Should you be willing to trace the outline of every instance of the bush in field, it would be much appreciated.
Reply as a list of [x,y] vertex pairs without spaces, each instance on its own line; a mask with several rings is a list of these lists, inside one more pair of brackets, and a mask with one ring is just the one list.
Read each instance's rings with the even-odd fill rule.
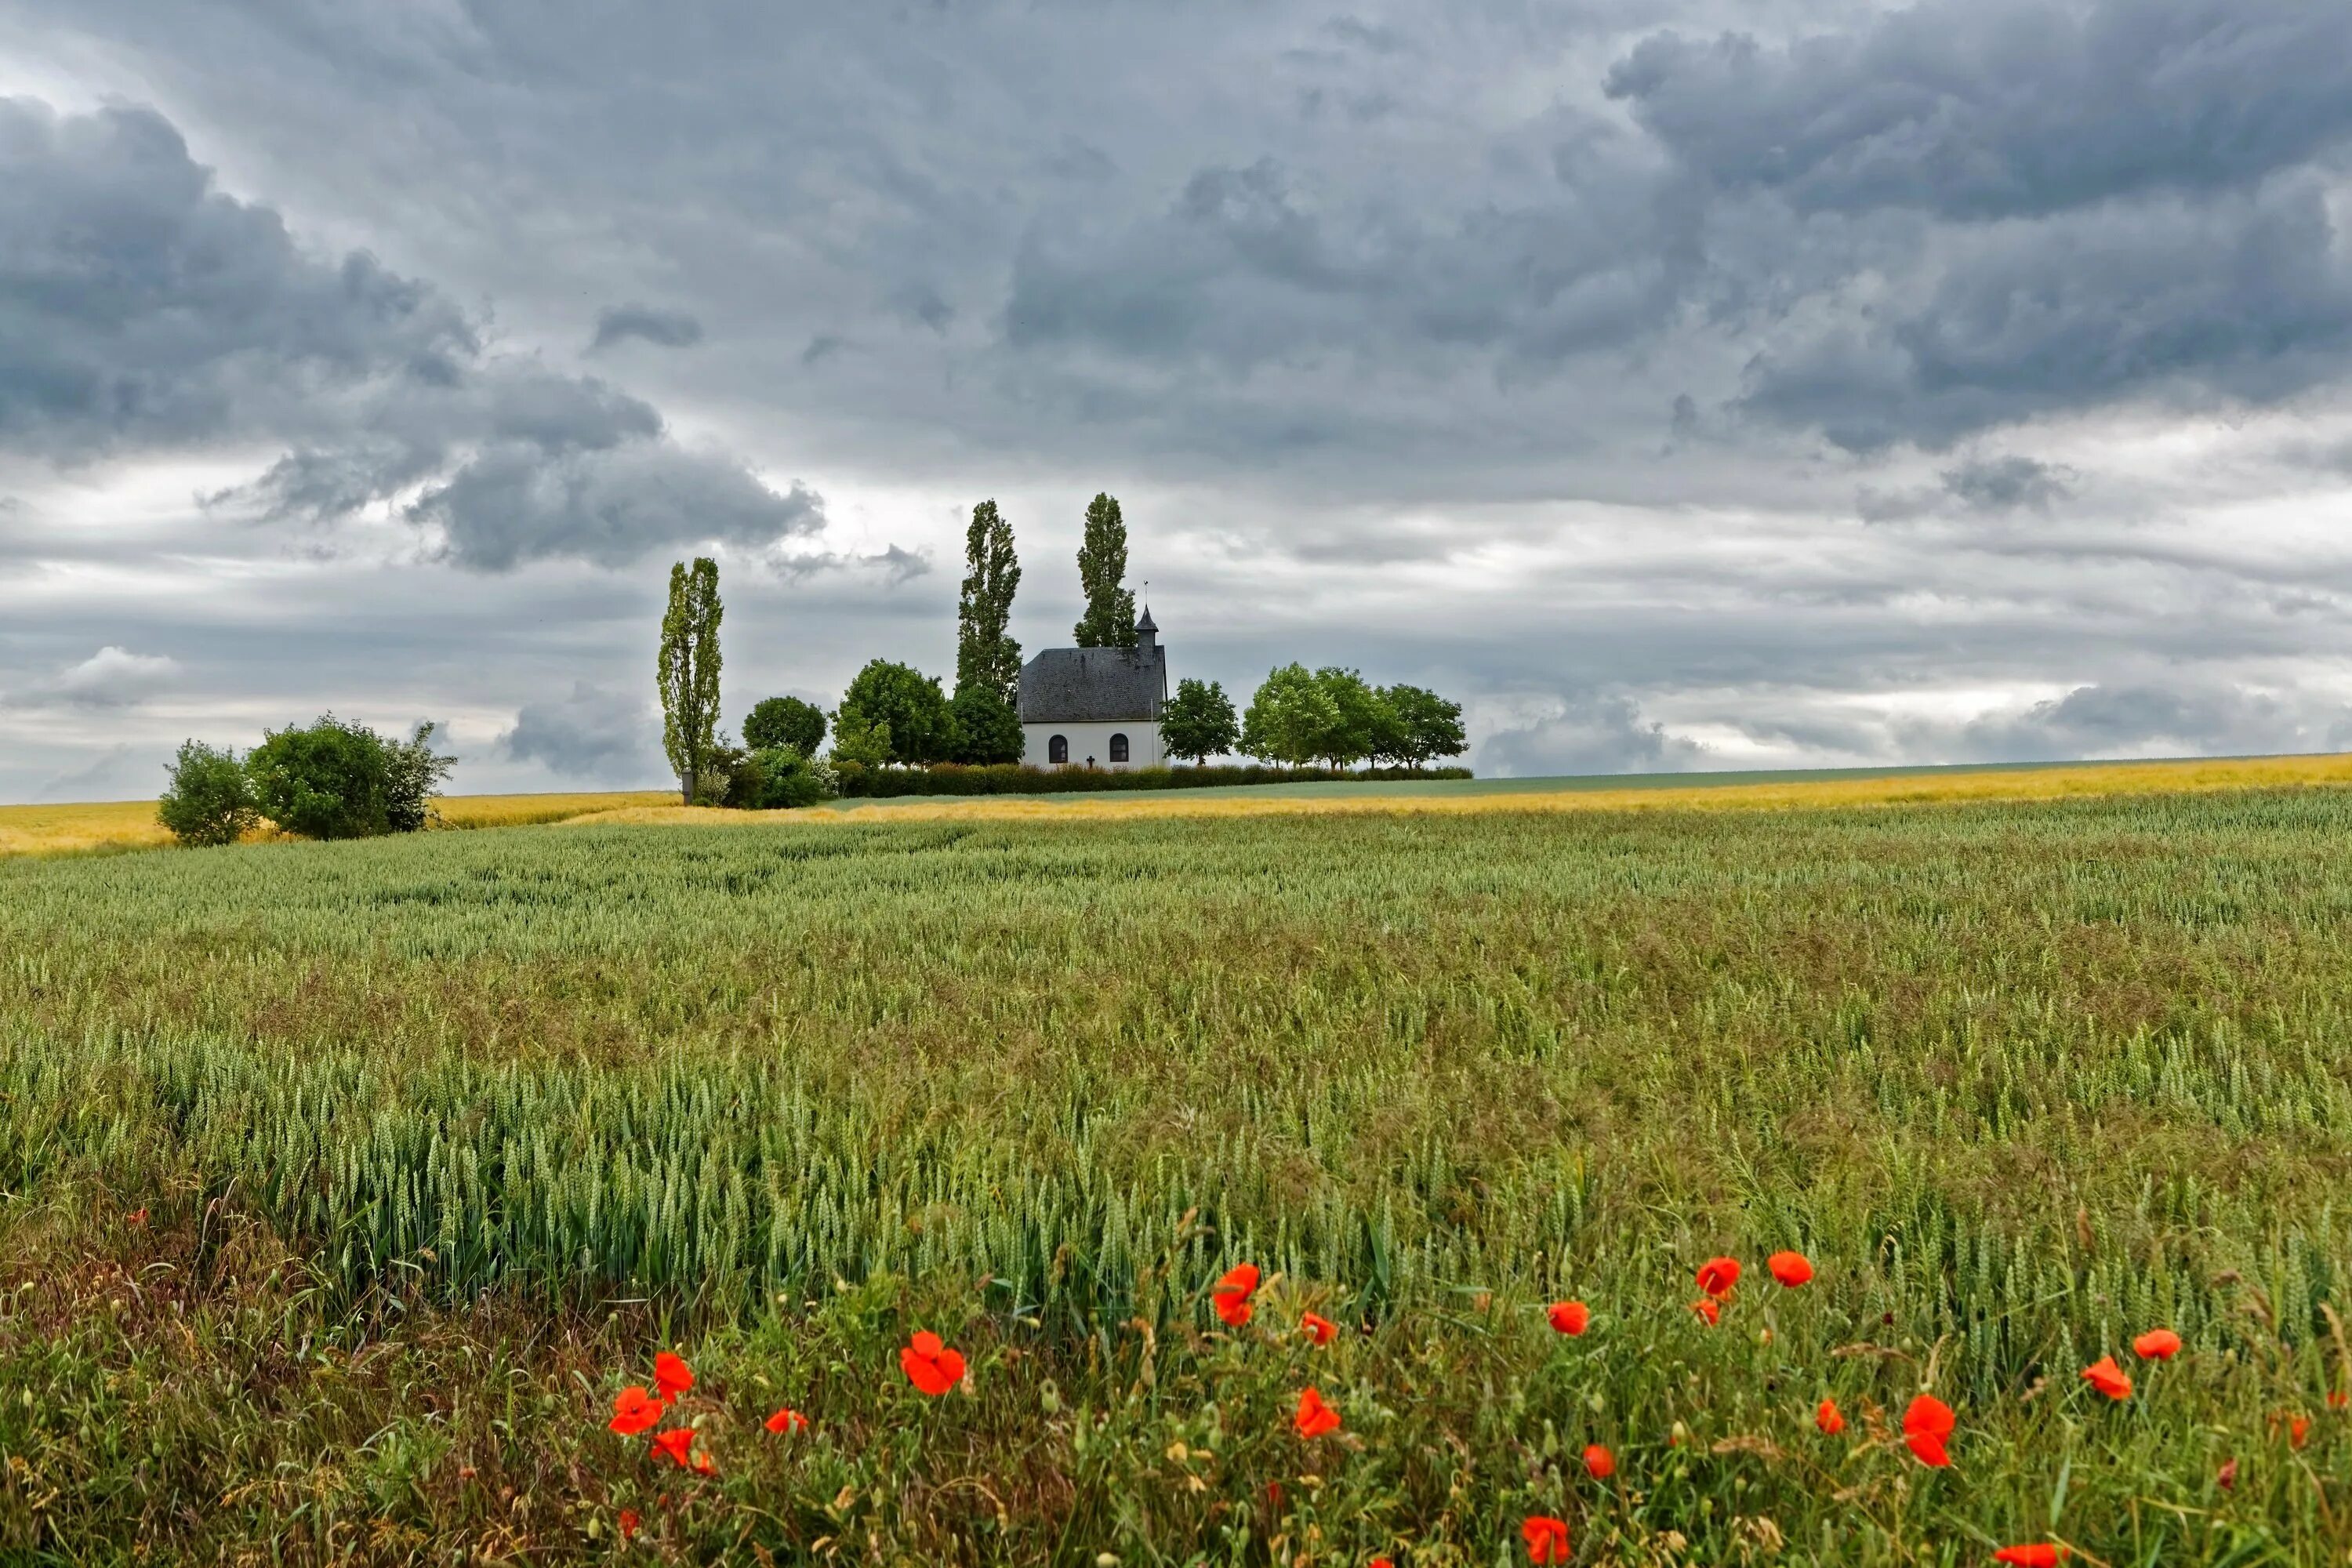
[[806,807],[834,797],[837,791],[831,767],[789,747],[766,748],[755,753],[753,760],[761,773],[761,790],[755,804],[761,809],[788,809]]
[[268,732],[245,761],[256,804],[262,814],[285,831],[328,840],[421,830],[431,817],[429,797],[457,760],[432,751],[433,723],[420,724],[407,742],[394,741],[362,725],[346,723],[328,714],[310,726]]
[[952,760],[964,764],[983,765],[1019,763],[1024,750],[1024,735],[1015,708],[995,690],[983,685],[961,686],[950,706],[955,738]]
[[213,846],[235,843],[258,818],[250,776],[234,753],[190,740],[184,742],[170,769],[170,782],[159,803],[158,818],[184,845]]
[[737,745],[722,732],[716,736],[706,752],[702,772],[698,779],[694,805],[749,809],[756,807],[764,788],[764,773],[752,751]]
[[756,704],[742,724],[743,743],[756,752],[788,746],[804,757],[814,757],[821,747],[826,731],[826,717],[820,708],[798,698],[771,697]]

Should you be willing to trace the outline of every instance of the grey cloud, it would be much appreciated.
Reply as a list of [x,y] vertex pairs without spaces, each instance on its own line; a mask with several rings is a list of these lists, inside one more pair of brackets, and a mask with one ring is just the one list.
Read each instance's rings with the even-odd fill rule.
[[1944,490],[1970,510],[1982,512],[2008,511],[2021,509],[2045,512],[2053,503],[2073,496],[2072,474],[2064,468],[2019,455],[1995,458],[1974,458],[1939,475]]
[[2338,244],[2318,182],[2299,178],[2203,205],[2107,207],[1951,240],[1948,258],[1913,303],[1839,321],[1793,348],[1762,354],[1751,364],[1743,409],[1777,425],[1818,426],[1838,446],[1875,450],[1906,438],[1938,446],[1990,426],[2127,397],[2164,396],[2192,405],[2220,397],[2268,402],[2343,379],[2352,344],[2352,261]]
[[[274,211],[222,195],[168,121],[145,110],[58,117],[36,105],[0,100],[0,336],[11,348],[0,373],[0,448],[12,444],[55,461],[132,447],[228,439],[284,439],[291,448],[256,480],[204,498],[211,509],[325,525],[423,485],[404,515],[439,528],[452,561],[486,571],[564,555],[616,566],[657,545],[706,540],[765,546],[822,526],[822,502],[802,486],[772,491],[735,460],[677,447],[654,406],[598,379],[556,373],[528,354],[490,352],[475,328],[431,286],[397,277],[361,252],[333,263],[304,254]],[[605,334],[679,337],[680,321],[637,306],[606,313]]]
[[158,781],[154,786],[160,794],[160,769],[152,771],[130,746],[118,744],[102,748],[92,761],[47,779],[33,790],[34,798],[45,801],[81,801],[131,797],[152,777]]
[[498,753],[509,761],[538,763],[561,778],[617,784],[640,784],[662,779],[664,765],[659,752],[660,718],[651,703],[584,680],[577,682],[564,700],[523,704],[513,725],[495,742]]
[[1865,485],[1857,490],[1856,510],[1865,522],[1888,522],[1956,512],[1989,517],[2023,511],[2047,515],[2054,504],[2073,499],[2080,477],[2068,468],[2017,454],[2000,457],[1972,456],[1938,474],[1936,487],[1888,489]]
[[0,338],[9,348],[0,370],[0,445],[65,459],[91,458],[126,444],[182,444],[268,429],[275,419],[298,417],[317,397],[377,383],[441,384],[480,345],[470,323],[435,291],[394,275],[363,251],[330,262],[302,253],[276,213],[219,194],[170,122],[150,110],[116,108],[61,118],[37,102],[0,99]]
[[2352,57],[2352,8],[2306,0],[2100,0],[2089,5],[2032,0],[1935,0],[1874,15],[1852,32],[1811,34],[1778,47],[1730,33],[1706,43],[1666,33],[1645,39],[1609,73],[1606,88],[1689,167],[1725,185],[1772,189],[1805,211],[1912,207],[1961,219],[2040,215],[2150,191],[2220,191],[2303,163],[2352,135],[2352,95],[2345,91],[2344,62]]
[[663,347],[684,348],[697,345],[703,340],[703,328],[698,319],[690,312],[633,303],[609,307],[600,313],[589,352],[597,352],[633,338]]
[[1679,235],[1658,226],[1672,213],[1641,206],[1633,171],[1614,165],[1592,171],[1584,188],[1549,193],[1542,203],[1478,210],[1443,228],[1385,205],[1318,200],[1287,167],[1265,158],[1245,166],[1213,165],[1195,170],[1160,216],[1130,227],[1073,233],[1032,230],[1015,258],[1003,326],[1008,344],[1024,352],[1089,346],[1173,370],[1193,361],[1230,368],[1320,353],[1370,364],[1437,350],[1496,351],[1530,366],[1635,339],[1672,310],[1684,250]]
[[879,569],[887,584],[896,586],[926,575],[932,570],[932,563],[927,555],[918,552],[911,552],[896,544],[889,544],[883,552],[862,558],[862,563]]
[[1622,693],[1577,692],[1557,698],[1549,715],[1492,734],[1477,748],[1475,762],[1480,772],[1508,777],[1679,772],[1703,765],[1706,751],[1692,740],[1669,734],[1657,721],[1645,722],[1638,703]]
[[552,456],[540,447],[512,443],[486,449],[409,507],[411,520],[438,525],[457,565],[499,572],[530,560],[568,556],[614,566],[627,564],[656,546],[711,541],[761,546],[818,530],[824,522],[821,499],[799,485],[779,494],[730,459],[660,444],[636,443],[613,449],[574,451]]
[[2306,704],[2238,685],[2192,678],[2170,684],[2132,683],[2086,685],[2016,714],[1989,716],[1970,722],[1957,738],[1962,754],[1984,761],[2047,760],[2145,754],[2241,754],[2311,750],[2331,743],[2327,721],[2342,723],[2342,707],[2329,704],[2315,715]]
[[58,670],[52,678],[5,698],[10,706],[26,707],[57,704],[95,709],[113,709],[132,707],[177,685],[185,674],[179,663],[169,657],[138,654],[118,645],[107,645],[86,658]]

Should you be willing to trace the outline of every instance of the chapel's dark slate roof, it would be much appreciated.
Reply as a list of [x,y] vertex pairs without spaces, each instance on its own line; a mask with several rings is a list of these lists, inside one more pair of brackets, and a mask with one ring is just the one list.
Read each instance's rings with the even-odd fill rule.
[[1071,723],[1128,721],[1155,721],[1160,718],[1165,684],[1165,649],[1155,646],[1148,648],[1061,648],[1043,650],[1023,665],[1018,688],[1017,715],[1023,723]]

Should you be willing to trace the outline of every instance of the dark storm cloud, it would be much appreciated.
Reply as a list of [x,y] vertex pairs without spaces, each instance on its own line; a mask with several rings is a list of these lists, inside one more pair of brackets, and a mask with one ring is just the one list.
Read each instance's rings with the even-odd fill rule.
[[514,726],[495,742],[499,752],[514,762],[540,763],[557,778],[613,784],[660,782],[666,766],[659,751],[660,716],[652,702],[581,680],[563,700],[528,702],[520,710]]
[[2043,215],[2144,193],[2225,191],[2310,159],[2352,134],[2344,63],[2352,58],[2352,7],[2299,0],[1936,0],[1875,14],[1852,31],[1809,34],[1778,46],[1734,33],[1704,41],[1665,33],[1644,40],[1608,74],[1607,89],[1687,166],[1725,186],[1770,190],[1808,212],[1914,208],[1960,220]]
[[1584,188],[1549,192],[1541,203],[1467,212],[1442,226],[1383,202],[1316,194],[1295,172],[1268,157],[1244,166],[1208,166],[1192,173],[1161,215],[1134,226],[1097,231],[1033,230],[1015,257],[1003,326],[1008,344],[1024,352],[1084,346],[1171,369],[1198,363],[1233,370],[1305,354],[1370,365],[1438,352],[1496,353],[1514,362],[1550,363],[1582,351],[1625,343],[1654,329],[1674,305],[1687,253],[1667,209],[1643,210],[1637,173],[1626,167],[1594,167]]
[[2111,206],[1949,238],[1915,300],[1835,322],[1808,340],[1758,356],[1741,406],[1777,425],[1818,426],[1838,446],[1870,451],[1908,439],[1937,447],[1991,426],[2135,397],[2165,397],[2195,408],[2225,401],[2268,402],[2343,380],[2352,361],[2352,258],[2335,230],[2320,178],[2281,178],[2253,194]]
[[1972,458],[1939,475],[1945,490],[1972,510],[1993,512],[2022,509],[2042,511],[2072,495],[2071,476],[2065,468],[2020,455],[1996,458]]
[[1564,695],[1550,704],[1554,711],[1523,724],[1496,731],[1478,750],[1475,761],[1481,771],[1515,777],[1686,771],[1708,765],[1705,749],[1690,740],[1668,734],[1661,724],[1644,720],[1637,701],[1622,693],[1587,691]]
[[1955,511],[1991,517],[2025,510],[2046,516],[2054,506],[2074,498],[2078,476],[2064,467],[2018,455],[2000,457],[1973,456],[1938,474],[1936,487],[1890,491],[1864,485],[1857,493],[1857,512],[1865,522],[1887,522]]
[[307,400],[374,383],[445,385],[481,345],[462,314],[431,290],[392,274],[363,252],[330,263],[302,254],[276,213],[221,195],[171,123],[148,109],[107,109],[91,115],[58,116],[39,103],[0,99],[0,445],[68,460],[84,460],[121,447],[248,434],[280,418],[299,418]]
[[[657,546],[714,540],[760,546],[814,531],[824,521],[820,500],[799,485],[779,493],[729,457],[679,447],[653,406],[597,379],[552,372],[528,355],[490,352],[479,331],[432,286],[396,276],[363,252],[324,260],[300,249],[276,212],[222,195],[169,122],[145,110],[58,117],[39,105],[0,100],[0,445],[64,462],[219,440],[286,439],[293,447],[255,481],[208,497],[214,508],[328,524],[423,484],[404,515],[439,528],[448,559],[470,569],[506,570],[525,560],[568,556],[618,566]],[[679,324],[641,310],[627,331],[676,335]]]
[[625,304],[608,308],[600,313],[589,352],[596,352],[633,338],[663,347],[686,348],[700,343],[704,331],[698,319],[686,310],[663,309],[639,304]]
[[2335,743],[2331,732],[2347,716],[2340,705],[2314,713],[2278,695],[2189,676],[2165,684],[2086,685],[2015,715],[1988,718],[1969,724],[1958,737],[1963,755],[1988,761],[2047,760],[2151,753],[2243,754],[2306,750]]
[[447,482],[431,488],[407,511],[412,520],[440,525],[454,562],[478,570],[505,571],[526,560],[568,556],[612,566],[625,565],[657,545],[684,541],[714,541],[757,546],[814,531],[824,521],[819,500],[801,486],[781,495],[726,459],[683,451],[667,444],[637,442],[613,448],[551,454],[544,447],[521,443],[488,448],[464,465]]

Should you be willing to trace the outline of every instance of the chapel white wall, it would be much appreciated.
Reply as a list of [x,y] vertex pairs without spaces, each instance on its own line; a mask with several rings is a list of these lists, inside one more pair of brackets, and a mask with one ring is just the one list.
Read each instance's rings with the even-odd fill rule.
[[[1024,763],[1047,768],[1051,736],[1058,734],[1068,738],[1070,765],[1085,767],[1087,756],[1096,758],[1095,765],[1111,772],[1165,765],[1166,761],[1158,723],[1148,721],[1051,724],[1024,723]],[[1109,740],[1114,733],[1125,733],[1131,743],[1129,763],[1110,763]]]

